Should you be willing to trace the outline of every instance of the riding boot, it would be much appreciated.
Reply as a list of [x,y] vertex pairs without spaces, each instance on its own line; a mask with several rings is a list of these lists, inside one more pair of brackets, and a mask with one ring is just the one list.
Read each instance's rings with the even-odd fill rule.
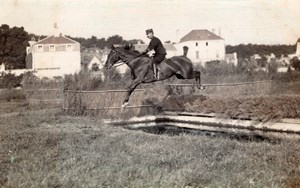
[[157,67],[154,63],[153,65],[154,75],[154,76],[157,80]]

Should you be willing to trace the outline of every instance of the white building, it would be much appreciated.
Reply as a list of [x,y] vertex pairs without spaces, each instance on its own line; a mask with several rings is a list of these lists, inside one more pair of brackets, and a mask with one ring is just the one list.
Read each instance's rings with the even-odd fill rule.
[[56,76],[62,76],[65,74],[72,74],[80,71],[81,67],[80,47],[79,43],[64,36],[60,35],[61,36],[50,36],[37,42],[31,41],[30,43],[30,47],[27,48],[27,61],[26,65],[27,69],[32,69],[38,77],[48,77],[50,78]]
[[176,47],[178,51],[177,54],[182,56],[183,52],[183,47],[186,46],[189,48],[187,56],[189,58],[194,62],[203,64],[208,61],[219,60],[225,60],[225,44],[224,39],[214,33],[209,31],[205,29],[206,30],[193,30],[183,37],[177,45],[176,43]]
[[236,66],[238,65],[238,62],[237,53],[235,52],[230,54],[225,54],[225,62],[229,64],[232,64]]
[[295,46],[297,46],[296,50],[296,54],[294,55],[299,56],[300,56],[300,37],[297,41],[297,45]]

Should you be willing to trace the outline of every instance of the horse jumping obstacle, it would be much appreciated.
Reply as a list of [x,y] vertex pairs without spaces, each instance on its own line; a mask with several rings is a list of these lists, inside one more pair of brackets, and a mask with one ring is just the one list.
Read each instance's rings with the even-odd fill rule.
[[61,104],[62,102],[62,90],[60,89],[55,89],[41,88],[39,89],[25,89],[26,97],[30,104],[45,103],[57,104]]
[[124,98],[128,90],[121,90],[102,90],[92,91],[70,90],[64,90],[63,103],[62,109],[68,111],[76,111],[80,113],[86,113],[86,111],[102,112],[100,113],[109,117],[115,116],[115,117],[119,116],[123,114],[130,114],[131,118],[133,116],[141,115],[142,111],[146,112],[147,111],[153,111],[156,106],[144,100],[144,95],[145,89],[136,89],[132,95],[134,96],[131,100],[129,105],[124,108],[121,106]]
[[225,133],[241,135],[256,136],[260,136],[269,138],[300,139],[300,119],[285,119],[274,121],[266,122],[262,122],[251,120],[234,119],[228,118],[227,119],[214,117],[214,114],[188,113],[190,112],[173,112],[169,111],[157,116],[134,117],[128,120],[105,121],[105,123],[117,126],[124,126],[131,129],[141,129],[155,127],[166,128],[173,127],[181,129],[183,128],[185,129],[203,131],[214,133]]

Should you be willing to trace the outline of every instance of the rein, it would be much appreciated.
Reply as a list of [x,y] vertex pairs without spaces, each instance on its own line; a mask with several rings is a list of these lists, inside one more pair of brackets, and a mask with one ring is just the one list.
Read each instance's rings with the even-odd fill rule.
[[113,66],[116,67],[118,67],[124,64],[126,64],[130,61],[136,58],[141,56],[142,54],[139,55],[135,57],[131,58],[125,61],[123,59],[122,61],[123,57],[121,57],[119,53],[116,51],[116,52],[121,59],[114,64]]
[[127,61],[125,62],[121,60],[120,60],[114,64],[114,67],[118,67],[122,65],[127,63]]

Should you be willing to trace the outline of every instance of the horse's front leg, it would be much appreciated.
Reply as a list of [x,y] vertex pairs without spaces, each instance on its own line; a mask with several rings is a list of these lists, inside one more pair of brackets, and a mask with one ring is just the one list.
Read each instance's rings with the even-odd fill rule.
[[135,89],[142,81],[140,80],[135,79],[130,85],[127,90],[127,93],[123,103],[122,108],[123,108],[128,105],[128,103],[130,96]]

